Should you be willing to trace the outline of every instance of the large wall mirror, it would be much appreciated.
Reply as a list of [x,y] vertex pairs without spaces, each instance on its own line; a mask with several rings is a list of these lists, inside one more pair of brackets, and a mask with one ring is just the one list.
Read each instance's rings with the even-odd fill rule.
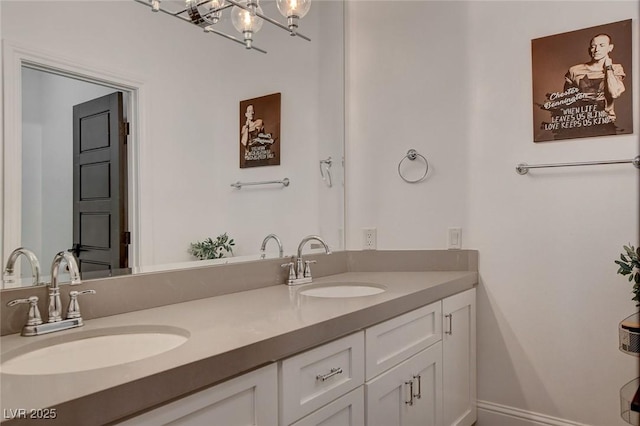
[[[119,98],[122,118],[130,123],[122,154],[125,165],[118,202],[124,207],[123,226],[131,234],[123,270],[112,269],[109,274],[132,273],[196,266],[215,262],[197,260],[188,252],[191,243],[226,233],[235,240],[234,255],[216,262],[259,260],[261,243],[268,234],[276,234],[283,243],[285,256],[292,254],[304,235],[320,234],[334,251],[344,249],[344,2],[316,0],[299,28],[312,42],[292,37],[280,28],[266,25],[254,37],[254,44],[267,51],[267,55],[248,49],[167,15],[152,13],[148,7],[132,1],[4,1],[0,3],[4,96],[2,251],[3,267],[11,250],[23,245],[39,257],[45,281],[55,252],[74,248],[74,196],[74,123],[78,113],[93,117],[89,104],[96,100]],[[239,168],[241,101],[274,93],[281,93],[280,165]],[[233,188],[231,183],[281,180],[288,177],[289,186],[273,184]],[[8,286],[31,285],[29,264],[21,262],[22,279]],[[262,1],[263,13],[284,22],[272,1]],[[267,257],[279,256],[278,248],[271,240],[265,253]],[[83,128],[82,134],[101,128],[99,119]],[[116,166],[112,165],[102,174],[114,177]],[[98,229],[99,216],[84,231]],[[106,126],[106,134],[118,133],[117,127]],[[226,16],[220,24],[234,31]],[[98,168],[87,175],[100,176]],[[84,279],[93,277],[88,268]]]

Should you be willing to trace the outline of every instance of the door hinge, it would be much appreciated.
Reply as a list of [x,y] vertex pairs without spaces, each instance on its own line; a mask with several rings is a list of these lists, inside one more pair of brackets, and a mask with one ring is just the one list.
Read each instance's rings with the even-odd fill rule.
[[131,243],[131,235],[129,231],[125,231],[124,233],[123,231],[123,243],[127,245],[130,245]]
[[[122,136],[128,136],[130,133],[130,123],[128,122],[123,122],[121,126],[121,130]],[[125,139],[125,144],[126,142],[126,137]]]

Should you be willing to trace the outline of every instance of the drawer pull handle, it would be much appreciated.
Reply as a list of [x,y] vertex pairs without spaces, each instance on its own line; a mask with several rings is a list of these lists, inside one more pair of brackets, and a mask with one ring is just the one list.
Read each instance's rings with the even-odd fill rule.
[[413,380],[409,381],[405,381],[405,385],[409,385],[409,393],[410,397],[409,401],[405,401],[405,404],[412,406],[414,403],[414,399],[413,401],[414,396],[413,389]]
[[445,334],[452,335],[452,314],[447,314],[446,313],[445,318],[448,318],[449,322],[449,327],[448,331],[445,331]]
[[417,399],[421,399],[421,376],[419,375],[414,375],[413,377],[414,381],[416,378],[418,382],[418,385],[417,394],[412,395]]
[[343,373],[343,372],[342,368],[337,367],[339,368],[332,368],[329,373],[322,375],[318,375],[316,376],[316,380],[325,381],[334,376]]

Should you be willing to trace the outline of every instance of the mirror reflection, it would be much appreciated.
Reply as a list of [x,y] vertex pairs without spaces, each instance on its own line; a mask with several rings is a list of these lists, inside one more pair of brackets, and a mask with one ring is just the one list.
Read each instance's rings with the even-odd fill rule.
[[[1,7],[4,71],[5,157],[3,167],[4,198],[2,259],[4,264],[13,249],[24,245],[40,258],[43,282],[48,279],[50,262],[57,251],[73,249],[81,261],[84,279],[95,277],[92,273],[143,272],[280,256],[279,246],[271,240],[261,253],[262,240],[274,233],[281,242],[284,257],[292,253],[303,235],[320,234],[334,251],[343,249],[343,162],[344,126],[343,2],[317,0],[299,26],[311,43],[287,35],[282,29],[264,27],[253,39],[267,54],[250,50],[167,15],[150,13],[149,8],[134,2],[56,1],[31,2],[3,1]],[[242,120],[241,101],[275,93],[281,93],[280,165],[239,168],[239,158]],[[129,128],[120,153],[94,159],[104,144],[112,146],[127,132],[91,109],[90,104],[108,98]],[[215,242],[224,233],[235,243],[222,259],[198,261],[191,250],[193,243]],[[98,136],[88,140],[91,167],[80,168],[74,161],[84,161],[74,149],[74,140],[93,132]],[[17,267],[25,285],[31,285],[31,268],[22,255]],[[287,179],[290,185],[230,186],[236,182],[259,182]],[[261,4],[268,16],[279,16],[274,2]],[[107,194],[114,209],[109,215],[102,215]],[[86,205],[78,214],[78,206],[90,199],[102,206]],[[120,244],[124,247],[118,254],[106,253],[105,247],[113,249]],[[101,131],[117,139],[107,144]],[[121,215],[118,225],[106,218]]]

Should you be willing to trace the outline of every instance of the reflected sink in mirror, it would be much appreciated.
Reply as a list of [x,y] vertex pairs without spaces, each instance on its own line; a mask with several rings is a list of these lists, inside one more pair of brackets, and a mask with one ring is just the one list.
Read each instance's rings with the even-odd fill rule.
[[376,284],[357,282],[325,282],[323,283],[313,284],[300,290],[299,295],[322,298],[348,298],[369,296],[379,294],[386,291],[386,287]]
[[97,369],[120,365],[148,358],[171,350],[185,343],[190,336],[189,332],[181,328],[166,326],[125,326],[121,327],[82,331],[77,333],[62,335],[39,341],[3,355],[0,366],[0,371],[4,374],[25,375],[63,374]]

